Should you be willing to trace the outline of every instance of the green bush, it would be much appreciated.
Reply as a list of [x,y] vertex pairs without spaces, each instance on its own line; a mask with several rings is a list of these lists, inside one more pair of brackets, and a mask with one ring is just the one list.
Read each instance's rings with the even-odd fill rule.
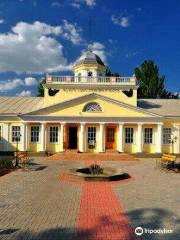
[[13,167],[13,163],[12,160],[8,159],[0,159],[0,169],[8,169]]

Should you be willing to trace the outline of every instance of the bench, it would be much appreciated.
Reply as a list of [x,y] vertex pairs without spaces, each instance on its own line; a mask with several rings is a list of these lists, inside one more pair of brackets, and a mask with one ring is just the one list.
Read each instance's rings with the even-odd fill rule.
[[26,151],[21,151],[16,153],[16,157],[18,158],[19,164],[20,164],[25,167],[26,164],[30,163],[30,158],[28,156],[28,152]]
[[161,169],[173,169],[175,164],[176,158],[176,156],[171,154],[163,154],[161,158],[161,163],[160,165]]

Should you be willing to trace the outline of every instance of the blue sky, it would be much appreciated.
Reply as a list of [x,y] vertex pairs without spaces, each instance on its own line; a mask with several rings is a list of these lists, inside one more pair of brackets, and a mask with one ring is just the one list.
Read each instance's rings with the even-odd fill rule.
[[[167,89],[174,92],[180,91],[180,0],[132,0],[121,1],[115,0],[17,0],[0,0],[0,95],[20,95],[22,96],[35,95],[38,82],[48,72],[61,75],[72,74],[70,71],[75,60],[80,56],[82,51],[86,49],[90,39],[94,51],[103,59],[113,72],[119,72],[121,75],[128,76],[132,75],[135,67],[140,65],[144,60],[151,59],[159,66],[161,74],[166,76],[165,84]],[[92,31],[89,30],[89,19],[91,19],[91,27]]]

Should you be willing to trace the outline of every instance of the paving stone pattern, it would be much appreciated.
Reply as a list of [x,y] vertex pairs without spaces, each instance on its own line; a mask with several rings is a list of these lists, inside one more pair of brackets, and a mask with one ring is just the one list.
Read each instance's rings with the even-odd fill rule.
[[[85,164],[81,161],[46,161],[42,159],[38,161],[41,165],[34,166],[36,170],[26,171],[17,171],[4,176],[0,178],[0,239],[5,240],[101,240],[130,240],[135,227],[139,226],[153,229],[156,228],[162,228],[173,229],[173,234],[144,234],[136,239],[169,240],[180,240],[179,230],[180,222],[180,206],[179,202],[180,196],[180,175],[173,173],[166,173],[155,168],[155,161],[152,159],[136,161],[108,161],[102,162],[102,166],[113,166],[129,173],[133,178],[129,181],[123,181],[117,184],[87,183],[78,183],[78,181],[70,181],[65,172],[70,168],[79,167]],[[59,175],[63,176],[62,180]]]

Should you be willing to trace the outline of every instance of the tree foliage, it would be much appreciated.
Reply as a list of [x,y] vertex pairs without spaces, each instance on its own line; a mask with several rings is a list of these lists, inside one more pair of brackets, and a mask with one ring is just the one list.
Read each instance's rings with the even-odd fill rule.
[[138,98],[178,98],[178,96],[173,94],[165,89],[164,83],[165,79],[165,77],[163,74],[162,76],[160,75],[158,66],[152,61],[151,60],[147,61],[148,60],[144,61],[140,67],[135,68],[135,75],[137,79],[139,84],[138,93]]
[[106,71],[105,76],[108,77],[112,77],[110,76],[116,77],[120,77],[120,74],[118,73],[112,73],[110,69],[111,68],[106,68]]
[[44,77],[39,84],[37,88],[37,97],[44,97],[44,89],[43,84],[47,83],[46,82],[46,80]]

